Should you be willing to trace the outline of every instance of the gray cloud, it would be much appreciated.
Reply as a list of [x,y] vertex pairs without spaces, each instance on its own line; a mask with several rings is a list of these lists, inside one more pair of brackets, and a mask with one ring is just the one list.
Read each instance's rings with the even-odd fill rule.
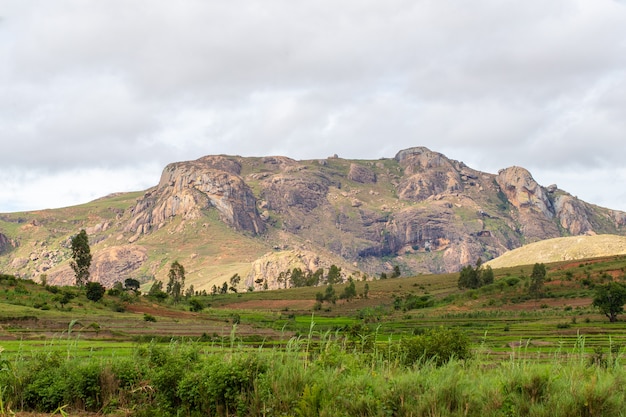
[[[553,182],[591,202],[626,210],[626,199],[614,190],[615,179],[626,180],[623,168],[626,91],[626,6],[612,0],[476,1],[469,7],[459,0],[306,2],[280,0],[223,2],[146,0],[94,2],[11,0],[0,11],[0,202],[0,212],[78,203],[110,192],[144,188],[157,183],[159,168],[170,162],[215,153],[250,155],[282,154],[300,159],[325,157],[335,153],[348,158],[388,158],[404,147],[424,145],[491,173],[510,165],[527,166],[540,181]],[[76,173],[91,180],[89,196],[67,179]],[[61,196],[53,200],[40,191],[44,185]]]

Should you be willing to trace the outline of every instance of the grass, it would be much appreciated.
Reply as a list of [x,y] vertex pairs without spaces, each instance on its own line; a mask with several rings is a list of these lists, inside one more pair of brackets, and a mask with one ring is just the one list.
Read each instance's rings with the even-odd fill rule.
[[[134,416],[141,407],[167,415],[174,405],[187,407],[190,416],[200,408],[206,413],[210,406],[197,404],[191,394],[171,393],[166,399],[155,391],[147,398],[139,384],[148,380],[155,390],[161,376],[151,364],[151,352],[172,351],[172,364],[194,350],[199,356],[181,369],[187,369],[185,375],[169,375],[181,386],[194,387],[188,378],[204,378],[213,361],[252,360],[262,362],[268,369],[222,411],[213,410],[215,415],[425,415],[545,415],[559,406],[565,415],[614,415],[623,404],[623,357],[626,345],[624,321],[611,324],[591,306],[592,287],[609,279],[623,279],[626,256],[550,264],[543,297],[534,300],[526,295],[531,266],[495,270],[495,284],[476,290],[462,291],[457,288],[458,274],[430,275],[368,281],[369,296],[323,304],[320,311],[313,310],[315,294],[325,289],[321,287],[196,297],[205,307],[201,312],[191,312],[185,299],[180,304],[157,303],[144,297],[106,295],[103,300],[94,304],[75,288],[50,288],[28,281],[0,281],[0,362],[9,363],[11,372],[0,372],[3,407],[27,404],[24,384],[10,385],[8,375],[19,369],[25,382],[42,355],[55,359],[57,378],[78,378],[74,372],[98,372],[98,381],[110,379],[112,370],[131,361],[140,378],[125,388],[117,385],[99,388],[110,391],[109,404],[99,403],[102,411],[135,407]],[[440,327],[459,330],[471,340],[473,360],[436,367],[425,363],[416,368],[402,366],[397,350],[403,341]],[[84,399],[73,398],[60,384],[63,401],[47,402],[49,413],[67,404],[69,410],[90,410]],[[406,309],[402,301],[412,297],[434,300],[434,305],[416,309]],[[59,305],[59,294],[71,292],[76,295],[65,306]],[[365,282],[356,280],[357,293],[363,293]],[[346,284],[336,284],[335,289],[339,295]],[[146,314],[154,318],[154,323],[145,321]]]

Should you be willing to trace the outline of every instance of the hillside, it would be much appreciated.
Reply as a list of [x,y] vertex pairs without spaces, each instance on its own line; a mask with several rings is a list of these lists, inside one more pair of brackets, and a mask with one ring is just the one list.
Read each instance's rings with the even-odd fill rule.
[[556,237],[601,234],[626,235],[626,214],[583,202],[555,186],[541,187],[527,170],[519,167],[505,168],[497,174],[484,173],[422,147],[401,150],[394,158],[375,160],[350,160],[334,157],[321,160],[299,161],[284,157],[207,156],[194,161],[172,163],[165,168],[158,185],[143,192],[111,195],[84,205],[60,209],[0,215],[0,271],[26,278],[38,279],[44,273],[50,283],[71,283],[74,278],[68,265],[70,238],[83,228],[88,232],[94,255],[91,277],[108,286],[131,276],[147,284],[155,278],[165,280],[170,263],[177,260],[187,268],[187,286],[207,291],[238,273],[242,278],[239,290],[291,286],[289,280],[278,281],[280,273],[296,267],[305,271],[326,270],[333,264],[342,268],[343,275],[391,273],[398,266],[403,276],[422,273],[454,272],[481,257],[486,261],[528,243]]
[[575,236],[550,239],[529,244],[506,253],[486,263],[493,268],[503,268],[536,263],[548,263],[572,260],[579,260],[626,254],[626,237],[611,235],[596,235],[594,236]]

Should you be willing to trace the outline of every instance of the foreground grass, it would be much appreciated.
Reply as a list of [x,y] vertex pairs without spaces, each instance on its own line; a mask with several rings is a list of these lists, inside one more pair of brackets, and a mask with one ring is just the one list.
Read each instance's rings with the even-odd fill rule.
[[196,342],[136,345],[130,355],[111,357],[75,355],[71,341],[9,357],[0,353],[0,416],[16,411],[53,412],[60,409],[70,412],[123,413],[134,416],[468,416],[622,416],[626,407],[626,372],[620,351],[603,351],[591,356],[585,353],[583,339],[575,349],[552,352],[552,361],[533,361],[513,349],[509,358],[498,363],[485,359],[485,346],[475,346],[472,358],[462,361],[453,359],[438,367],[436,358],[409,363],[406,352],[398,342],[374,343],[350,339],[328,332],[317,335],[312,328],[309,337],[289,339],[284,349],[249,349],[238,345],[234,336],[230,346],[220,348]]

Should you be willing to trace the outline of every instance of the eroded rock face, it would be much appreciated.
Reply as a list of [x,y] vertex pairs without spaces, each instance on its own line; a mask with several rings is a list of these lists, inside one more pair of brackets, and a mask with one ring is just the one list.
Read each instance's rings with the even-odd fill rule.
[[285,280],[280,274],[298,267],[304,272],[314,272],[321,268],[328,270],[332,264],[327,260],[324,260],[317,254],[310,251],[297,249],[278,252],[271,252],[256,260],[252,265],[252,269],[245,280],[246,287],[253,287],[257,290],[288,288],[292,286],[289,280]]
[[0,254],[2,254],[9,251],[10,250],[14,247],[14,243],[5,235],[1,233],[0,234]]
[[516,166],[500,170],[496,178],[498,184],[510,203],[520,210],[533,211],[543,214],[546,218],[552,218],[554,215],[554,209],[543,188],[535,181],[530,172],[523,168]]
[[360,183],[365,184],[372,183],[376,183],[377,180],[375,172],[368,168],[364,166],[357,164],[350,164],[350,169],[348,175],[348,179]]
[[[140,268],[147,259],[147,252],[146,248],[136,245],[125,245],[107,248],[94,253],[90,270],[90,281],[98,282],[109,289],[117,282],[124,282],[125,279],[132,277],[136,270]],[[74,273],[68,265],[66,265],[51,272],[48,277],[47,282],[53,285],[75,285],[75,277]]]
[[429,150],[423,147],[419,147],[400,151],[395,158],[404,169],[404,175],[397,187],[398,197],[407,200],[422,201],[428,198],[439,194],[459,192],[463,190],[463,185],[460,174],[450,160],[443,155]]
[[185,219],[198,218],[201,210],[213,207],[218,211],[222,220],[237,230],[259,234],[265,232],[265,224],[257,212],[256,199],[248,186],[238,174],[242,168],[237,161],[231,161],[223,157],[205,157],[196,161],[170,164],[163,171],[159,185],[145,194],[132,210],[132,219],[125,230],[140,233],[146,233],[165,224],[167,220],[175,216],[181,216]]
[[323,176],[317,175],[282,175],[278,174],[264,182],[263,196],[268,208],[283,214],[291,209],[296,208],[308,213],[324,203],[329,190],[330,180]]
[[555,205],[556,215],[561,226],[573,235],[590,234],[595,234],[593,227],[589,220],[590,215],[587,211],[585,205],[579,200],[569,195],[561,195],[555,201]]

